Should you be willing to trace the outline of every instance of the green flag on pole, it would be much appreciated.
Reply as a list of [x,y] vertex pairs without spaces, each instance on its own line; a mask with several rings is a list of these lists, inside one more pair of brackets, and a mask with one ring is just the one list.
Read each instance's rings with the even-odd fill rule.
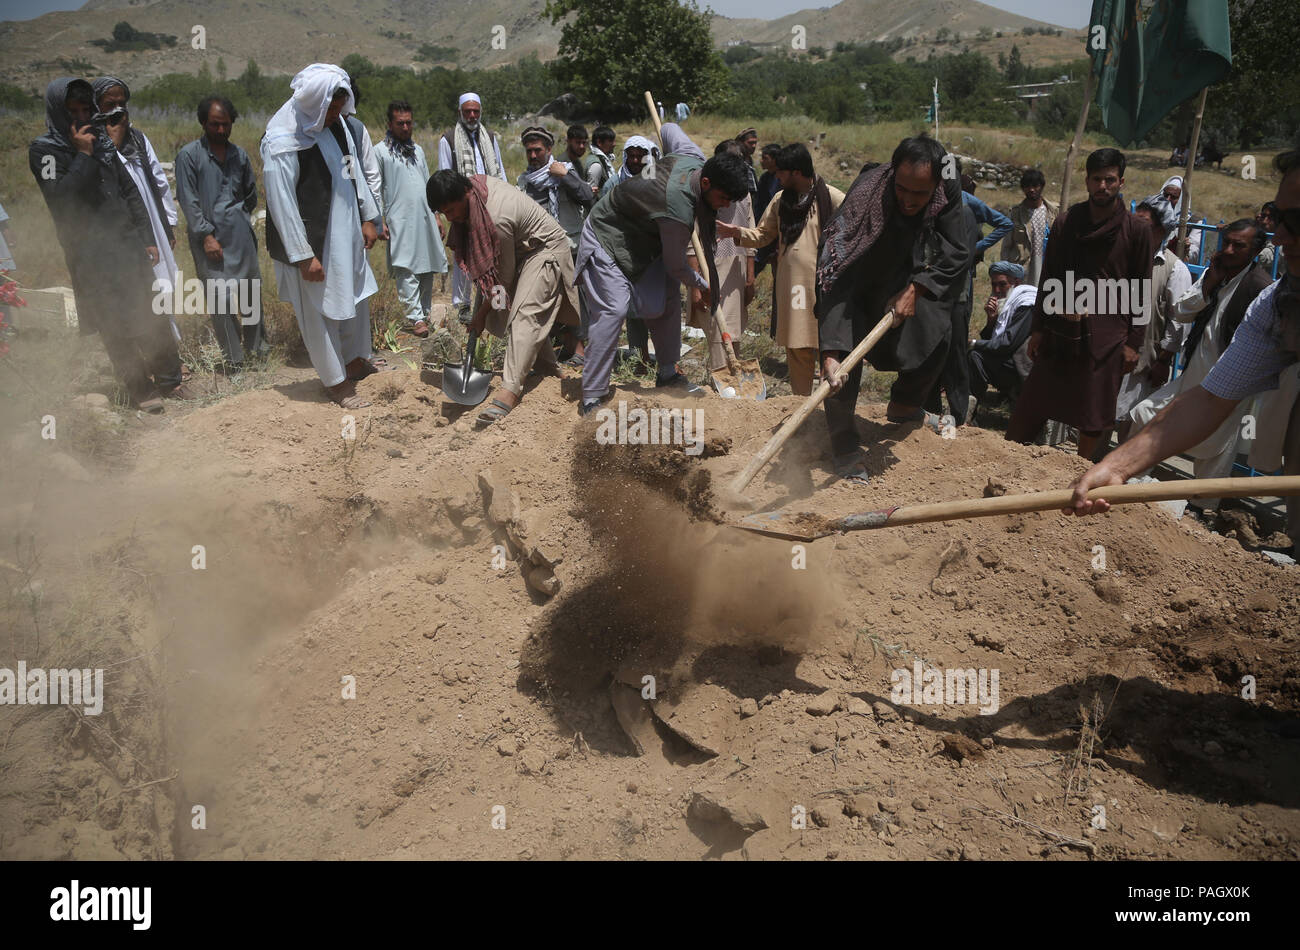
[[1127,146],[1144,138],[1175,106],[1228,75],[1231,68],[1231,48],[1227,0],[1093,0],[1087,47],[1098,82],[1097,100],[1106,129],[1121,143]]

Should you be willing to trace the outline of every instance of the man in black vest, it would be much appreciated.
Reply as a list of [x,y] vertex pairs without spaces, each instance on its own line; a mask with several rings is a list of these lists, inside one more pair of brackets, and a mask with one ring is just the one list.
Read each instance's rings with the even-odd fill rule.
[[353,96],[346,73],[337,66],[313,64],[292,79],[293,96],[271,119],[261,143],[267,203],[267,246],[274,263],[280,298],[293,306],[306,349],[329,397],[345,409],[362,408],[370,404],[357,395],[354,382],[379,370],[371,360],[369,299],[378,289],[365,253],[376,242],[379,210],[361,171],[359,147],[341,119],[352,111]]

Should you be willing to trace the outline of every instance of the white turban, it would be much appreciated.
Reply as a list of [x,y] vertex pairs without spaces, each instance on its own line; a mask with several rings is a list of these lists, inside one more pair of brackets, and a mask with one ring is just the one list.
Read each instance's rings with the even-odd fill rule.
[[477,102],[481,105],[481,99],[477,93],[471,92],[467,92],[460,96],[458,100],[458,109],[463,106],[466,102],[471,101]]
[[318,63],[310,65],[295,75],[291,82],[292,96],[275,114],[267,125],[265,148],[270,155],[306,149],[315,144],[316,135],[324,129],[326,117],[336,91],[340,88],[347,90],[347,97],[341,116],[355,113],[355,104],[348,74],[338,66]]

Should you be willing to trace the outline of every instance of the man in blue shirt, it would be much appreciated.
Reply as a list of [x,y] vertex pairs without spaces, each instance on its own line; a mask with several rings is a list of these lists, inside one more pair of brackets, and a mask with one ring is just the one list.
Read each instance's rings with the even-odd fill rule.
[[[967,275],[966,288],[954,303],[952,309],[952,335],[944,369],[926,404],[927,411],[941,413],[941,389],[946,395],[949,411],[958,426],[965,424],[973,408],[967,351],[967,343],[971,335],[970,320],[973,297],[973,276],[976,264],[981,261],[985,251],[1005,237],[1013,229],[1010,218],[991,208],[974,195],[975,183],[969,176],[961,174],[963,203],[974,219],[981,235],[975,247],[975,255]],[[988,235],[982,235],[985,224],[994,228]],[[961,173],[961,165],[958,159],[957,172]]]

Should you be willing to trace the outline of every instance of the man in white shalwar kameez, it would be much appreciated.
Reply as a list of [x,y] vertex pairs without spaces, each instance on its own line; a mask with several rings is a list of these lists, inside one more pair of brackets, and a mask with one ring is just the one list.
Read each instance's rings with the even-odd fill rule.
[[384,213],[389,269],[411,330],[418,337],[427,337],[429,333],[427,322],[431,306],[433,274],[447,272],[447,260],[434,215],[426,201],[426,184],[430,175],[423,150],[412,138],[413,111],[409,101],[397,100],[387,105],[388,128],[385,138],[374,149],[382,180],[380,200]]
[[365,253],[379,236],[374,222],[381,216],[365,179],[357,171],[359,150],[341,118],[353,112],[353,98],[346,72],[334,65],[313,64],[296,75],[290,84],[294,94],[271,119],[261,145],[268,211],[267,244],[273,260],[280,298],[293,306],[308,354],[331,399],[346,409],[362,408],[369,404],[355,392],[355,381],[379,370],[372,362],[369,299],[378,289]]

